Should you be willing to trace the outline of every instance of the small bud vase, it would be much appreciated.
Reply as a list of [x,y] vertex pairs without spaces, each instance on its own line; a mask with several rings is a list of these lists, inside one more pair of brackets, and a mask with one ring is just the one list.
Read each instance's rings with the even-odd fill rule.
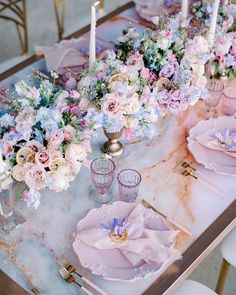
[[102,145],[102,150],[104,153],[109,155],[113,157],[117,157],[119,156],[123,153],[124,149],[123,145],[119,142],[119,138],[122,136],[123,132],[123,128],[118,132],[107,132],[104,128],[104,133],[105,135],[108,139],[108,141],[104,143],[103,147]]

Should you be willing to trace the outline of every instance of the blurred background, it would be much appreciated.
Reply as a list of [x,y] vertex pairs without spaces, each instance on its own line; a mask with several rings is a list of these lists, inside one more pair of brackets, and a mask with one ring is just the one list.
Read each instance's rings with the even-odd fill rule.
[[[90,23],[90,7],[94,0],[23,0],[14,1],[12,0],[4,0],[0,2],[0,38],[1,42],[0,51],[0,72],[3,72],[3,70],[25,58],[22,54],[26,50],[28,56],[33,54],[35,45],[51,45],[58,41],[60,28],[58,27],[57,20],[57,12],[60,20],[60,22],[63,18],[63,10],[64,12],[64,32],[61,37],[65,37],[77,30]],[[104,2],[104,12],[99,14],[100,16],[108,13],[120,6],[128,2],[128,0],[108,0]],[[28,49],[21,45],[17,31],[16,20],[18,23],[18,27],[22,37],[22,41],[24,44],[24,29],[27,28],[28,44]],[[20,26],[21,23],[26,24],[25,28]]]

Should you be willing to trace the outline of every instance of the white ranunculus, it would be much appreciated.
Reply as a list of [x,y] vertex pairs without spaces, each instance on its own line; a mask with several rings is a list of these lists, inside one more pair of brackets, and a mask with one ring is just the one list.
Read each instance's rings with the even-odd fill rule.
[[65,154],[65,159],[72,163],[75,162],[81,162],[85,160],[87,156],[87,154],[84,148],[84,147],[79,144],[71,143],[67,148]]

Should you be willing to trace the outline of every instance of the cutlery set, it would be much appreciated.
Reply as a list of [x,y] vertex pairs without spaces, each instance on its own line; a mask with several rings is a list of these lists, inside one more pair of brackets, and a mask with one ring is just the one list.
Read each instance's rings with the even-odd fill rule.
[[205,175],[202,172],[195,168],[185,161],[180,161],[179,166],[179,171],[184,177],[189,176],[201,182],[207,186],[213,191],[222,197],[225,198],[229,197],[227,192],[225,191],[214,182]]
[[84,292],[85,293],[89,295],[93,295],[95,293],[93,293],[80,283],[76,281],[76,278],[71,274],[74,274],[78,276],[81,280],[82,281],[95,290],[98,294],[103,295],[109,295],[99,287],[76,271],[75,267],[66,259],[65,258],[61,258],[57,260],[59,261],[58,262],[61,267],[59,270],[59,273],[62,277],[68,284],[73,283],[74,283],[81,288]]

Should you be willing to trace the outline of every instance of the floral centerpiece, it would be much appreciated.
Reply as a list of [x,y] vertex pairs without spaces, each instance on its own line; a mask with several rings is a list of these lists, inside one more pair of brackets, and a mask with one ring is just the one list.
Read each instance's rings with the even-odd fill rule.
[[217,78],[225,77],[232,78],[236,78],[236,22],[230,21],[224,26],[218,27],[217,33],[215,37],[214,44],[212,51],[213,55],[208,64],[207,69],[210,76]]
[[30,86],[24,81],[18,82],[15,86],[16,98],[10,106],[6,113],[0,117],[0,147],[2,150],[4,158],[12,167],[12,176],[17,181],[25,183],[25,189],[22,196],[29,206],[32,205],[37,208],[40,202],[40,191],[46,188],[52,189],[57,192],[67,189],[70,183],[80,171],[81,165],[86,163],[86,159],[87,155],[90,151],[89,132],[89,121],[87,117],[79,114],[80,107],[79,102],[80,94],[76,91],[68,91],[62,90],[55,85],[56,74],[52,72],[53,84],[46,79],[43,79],[38,76],[34,77],[34,86]]
[[141,65],[140,76],[147,80],[143,89],[143,95],[153,95],[164,112],[169,111],[175,113],[185,110],[189,105],[193,105],[200,97],[205,98],[207,94],[205,88],[207,80],[204,74],[204,68],[206,63],[210,57],[210,53],[207,42],[203,37],[198,36],[193,39],[186,39],[186,31],[184,27],[188,24],[182,24],[180,15],[169,18],[165,18],[160,21],[158,17],[153,18],[153,22],[157,25],[157,30],[152,30],[148,29],[140,36],[136,33],[135,29],[131,27],[124,31],[123,36],[119,38],[118,51],[117,55],[121,60],[126,61],[127,66],[134,66]]

